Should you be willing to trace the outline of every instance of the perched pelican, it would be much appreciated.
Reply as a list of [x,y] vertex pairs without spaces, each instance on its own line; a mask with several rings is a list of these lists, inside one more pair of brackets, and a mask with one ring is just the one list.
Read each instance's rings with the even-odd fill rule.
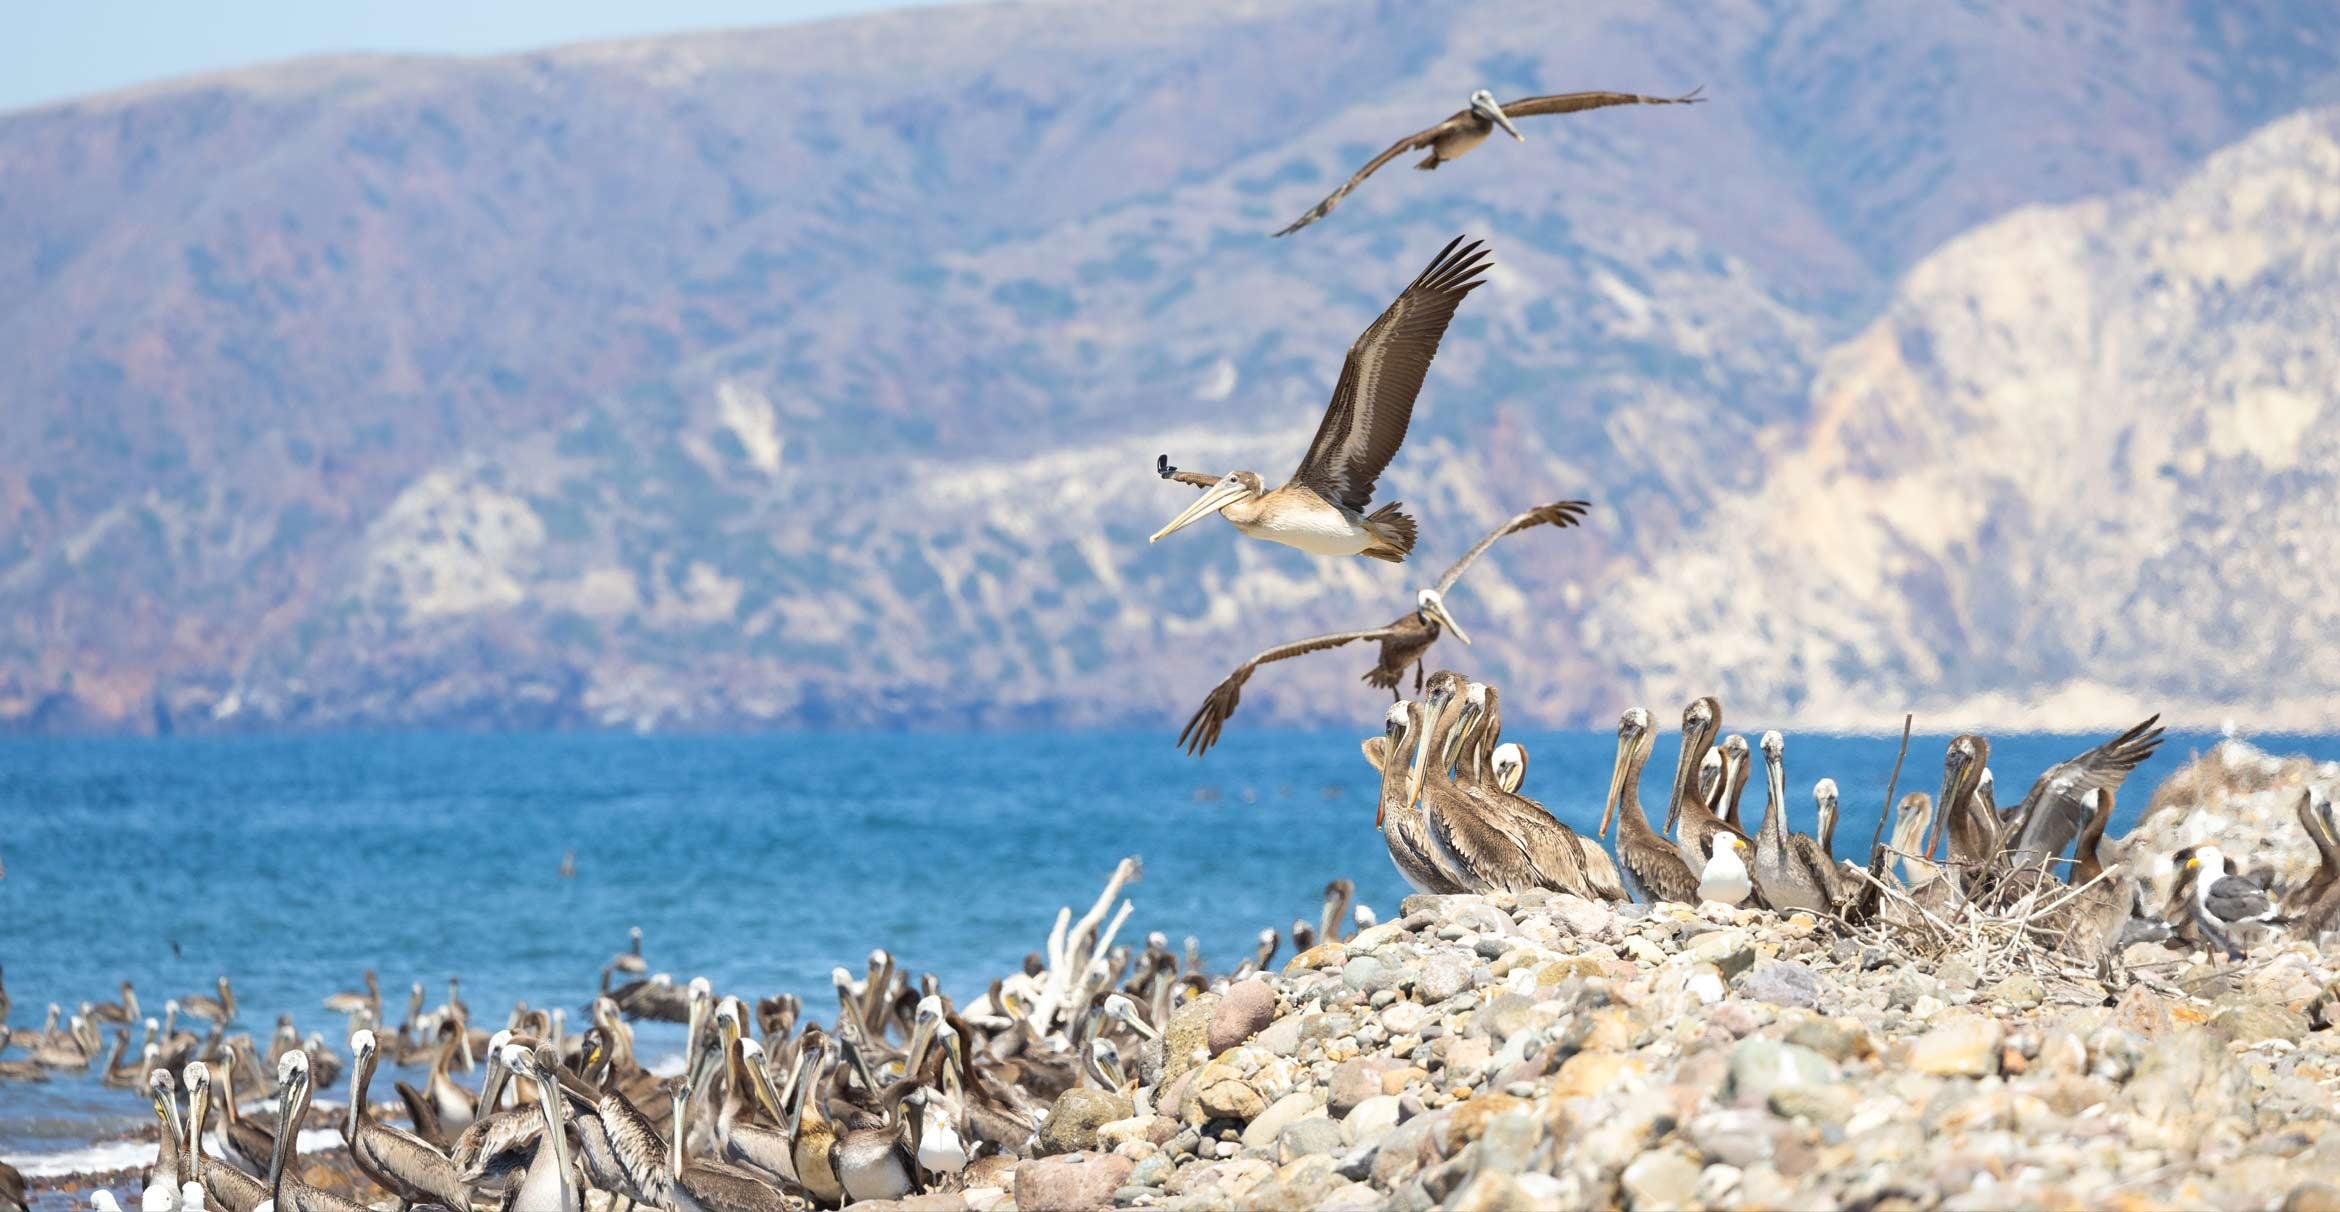
[[1382,832],[1393,863],[1407,883],[1418,892],[1438,894],[1462,892],[1468,890],[1442,866],[1434,850],[1416,792],[1418,775],[1413,763],[1397,759],[1396,755],[1414,751],[1418,737],[1425,737],[1431,724],[1421,703],[1406,701],[1392,706],[1385,715],[1386,744],[1375,826]]
[[1698,887],[1700,902],[1713,902],[1732,907],[1740,905],[1752,891],[1753,886],[1745,860],[1746,842],[1737,834],[1722,831],[1713,837],[1713,852],[1701,872]]
[[672,1095],[673,1139],[667,1150],[672,1206],[680,1212],[795,1212],[781,1191],[763,1182],[744,1169],[726,1163],[690,1160],[686,1123],[693,1086],[687,1077],[676,1084]]
[[287,1169],[297,1157],[297,1135],[310,1104],[311,1092],[309,1060],[305,1052],[297,1049],[285,1052],[279,1059],[277,1090],[280,1130],[276,1133],[268,1173],[268,1194],[278,1212],[371,1212],[361,1204],[312,1187]]
[[504,1066],[515,1075],[536,1085],[538,1108],[545,1121],[536,1156],[507,1205],[513,1208],[541,1209],[545,1212],[582,1212],[583,1203],[568,1154],[566,1105],[562,1088],[552,1072],[539,1063],[535,1053],[520,1044],[506,1044],[503,1056]]
[[845,1202],[842,1184],[832,1164],[832,1148],[840,1134],[822,1106],[822,1090],[839,1057],[835,1040],[823,1037],[815,1054],[800,1068],[797,1088],[791,1092],[792,1117],[790,1131],[798,1184],[818,1203],[841,1206]]
[[1987,739],[1971,733],[1955,737],[1946,751],[1942,792],[1934,804],[1934,818],[1925,853],[1932,858],[1946,834],[1949,844],[1947,858],[1954,873],[1973,872],[1997,854],[1997,818],[1986,815],[1974,798],[1981,772],[1987,764],[1990,749]]
[[1823,852],[1833,856],[1833,837],[1839,806],[1839,787],[1832,778],[1822,778],[1815,783],[1812,792],[1816,811],[1817,839]]
[[1484,141],[1498,126],[1521,143],[1525,139],[1513,125],[1512,118],[1577,112],[1619,105],[1699,103],[1701,90],[1670,98],[1618,92],[1594,91],[1530,97],[1499,105],[1489,90],[1481,89],[1471,94],[1467,107],[1434,125],[1400,139],[1357,171],[1350,179],[1293,223],[1275,233],[1278,237],[1290,234],[1327,215],[1364,180],[1400,154],[1428,147],[1431,154],[1414,166],[1420,170],[1433,170],[1443,163],[1458,158]]
[[1898,855],[1902,864],[1903,875],[1906,886],[1915,887],[1927,882],[1937,874],[1938,868],[1926,855],[1926,846],[1934,813],[1932,796],[1922,791],[1913,791],[1905,794],[1897,805],[1888,845],[1889,849],[1879,873],[1890,868],[1892,856]]
[[1598,837],[1605,837],[1612,822],[1622,819],[1617,844],[1618,864],[1629,888],[1643,901],[1694,903],[1698,892],[1698,874],[1685,863],[1679,851],[1652,828],[1641,805],[1637,789],[1654,740],[1649,713],[1638,706],[1622,713],[1618,731],[1618,748]]
[[188,1104],[186,1159],[182,1174],[187,1185],[200,1185],[196,1206],[205,1208],[204,1198],[230,1212],[251,1212],[270,1195],[263,1183],[223,1161],[205,1157],[203,1150],[204,1120],[210,1099],[210,1080],[208,1067],[203,1061],[194,1061],[184,1071]]
[[2048,769],[2040,776],[2013,814],[2006,851],[2018,866],[2037,866],[2042,860],[2060,856],[2088,820],[2099,789],[2117,789],[2131,771],[2153,755],[2163,736],[2155,715],[2109,741]]
[[1370,685],[1391,691],[1394,702],[1408,667],[1414,671],[1417,694],[1422,690],[1427,653],[1446,629],[1468,646],[1471,640],[1447,610],[1444,598],[1476,560],[1500,538],[1543,524],[1565,529],[1579,523],[1590,505],[1582,501],[1563,501],[1543,505],[1514,517],[1492,531],[1442,574],[1435,584],[1417,591],[1415,609],[1382,628],[1322,635],[1271,648],[1233,670],[1208,695],[1181,732],[1178,742],[1197,756],[1215,744],[1224,725],[1237,708],[1244,685],[1261,665],[1357,642],[1379,641],[1380,653],[1376,665],[1362,678]]
[[1760,745],[1766,769],[1766,807],[1755,842],[1753,875],[1764,902],[1777,912],[1792,909],[1828,912],[1837,898],[1833,860],[1807,835],[1790,833],[1785,824],[1786,798],[1784,768],[1784,739],[1776,730],[1764,733]]
[[[353,1071],[348,1111],[341,1132],[358,1167],[407,1206],[431,1200],[451,1208],[468,1208],[470,1195],[447,1156],[407,1130],[374,1120],[367,1093],[377,1061],[378,1045],[373,1031],[361,1029],[350,1037]],[[500,1056],[490,1054],[490,1081],[502,1064]],[[493,1108],[491,1103],[479,1105],[482,1119]]]
[[[2176,894],[2184,899],[2183,909],[2205,942],[2225,953],[2229,959],[2240,958],[2242,951],[2232,940],[2231,929],[2237,925],[2272,921],[2277,914],[2261,887],[2247,879],[2227,873],[2223,855],[2216,845],[2187,848],[2172,856],[2182,872]],[[2165,916],[2176,918],[2174,910]]]
[[1695,766],[1710,750],[1720,725],[1721,709],[1718,700],[1704,696],[1687,705],[1683,714],[1681,750],[1673,793],[1673,809],[1669,817],[1669,827],[1676,829],[1676,844],[1690,870],[1701,870],[1715,856],[1713,838],[1723,832],[1747,840],[1742,832],[1708,808],[1695,792]]
[[1733,733],[1726,737],[1718,749],[1723,761],[1723,778],[1717,799],[1713,807],[1715,814],[1733,828],[1745,832],[1740,809],[1742,796],[1750,780],[1752,762],[1749,743],[1743,735]]
[[1157,541],[1209,514],[1219,513],[1247,536],[1286,544],[1317,555],[1360,555],[1401,563],[1414,546],[1417,524],[1394,503],[1369,513],[1375,483],[1404,440],[1415,399],[1454,311],[1467,294],[1481,284],[1490,261],[1480,242],[1456,237],[1353,344],[1319,429],[1289,482],[1269,492],[1257,472],[1238,470],[1219,479],[1193,504],[1148,539]]
[[[831,1162],[849,1201],[900,1199],[917,1192],[919,1141],[927,1099],[926,1088],[907,1078],[887,1088],[879,1098],[878,1124],[843,1134],[831,1148]],[[1103,1045],[1106,1041],[1092,1039],[1091,1044]]]
[[22,1174],[15,1167],[0,1161],[0,1212],[29,1212],[26,1182]]
[[1524,783],[1528,764],[1528,756],[1525,747],[1515,742],[1504,742],[1495,747],[1489,759],[1491,773],[1496,786],[1507,793],[1516,793]]
[[176,1083],[169,1070],[158,1068],[148,1076],[150,1105],[158,1120],[158,1149],[156,1161],[145,1176],[146,1192],[141,1201],[143,1212],[159,1207],[169,1209],[176,1206],[176,1197],[184,1181],[182,1174],[181,1143],[185,1134],[177,1103]]
[[1493,688],[1473,681],[1466,686],[1462,744],[1467,754],[1467,775],[1459,785],[1479,803],[1491,821],[1523,851],[1543,887],[1594,900],[1624,901],[1628,897],[1616,869],[1599,845],[1587,843],[1572,829],[1557,820],[1543,804],[1494,785],[1492,754],[1500,723],[1499,693]]

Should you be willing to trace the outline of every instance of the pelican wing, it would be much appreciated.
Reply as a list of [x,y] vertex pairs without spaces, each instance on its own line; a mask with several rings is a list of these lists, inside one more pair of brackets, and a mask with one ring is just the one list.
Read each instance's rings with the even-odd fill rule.
[[2154,753],[2163,736],[2156,716],[2138,724],[2116,738],[2051,768],[2040,776],[2015,812],[2013,855],[2019,863],[2036,863],[2043,857],[2061,854],[2077,835],[2095,803],[2095,793],[2100,790],[2117,790],[2130,772]]
[[1370,506],[1375,482],[1404,440],[1413,405],[1442,337],[1460,301],[1484,281],[1480,276],[1491,262],[1482,242],[1456,237],[1359,338],[1349,352],[1328,409],[1304,459],[1290,479],[1359,514]]
[[1394,158],[1406,152],[1426,147],[1445,134],[1470,120],[1471,112],[1465,109],[1430,127],[1402,138],[1367,163],[1342,185],[1293,223],[1273,234],[1278,237],[1288,235],[1324,217],[1363,181]]
[[1222,477],[1213,476],[1208,474],[1181,470],[1169,463],[1166,454],[1158,455],[1156,473],[1162,479],[1206,489],[1217,484]]
[[1449,591],[1476,559],[1501,538],[1542,524],[1565,528],[1578,524],[1590,506],[1588,502],[1571,500],[1541,506],[1516,516],[1489,533],[1442,574],[1434,587],[1442,595]]
[[1260,665],[1361,641],[1380,640],[1394,634],[1396,627],[1321,635],[1269,649],[1239,666],[1215,687],[1183,728],[1177,742],[1197,757],[1215,744],[1227,719],[1231,717],[1239,704],[1242,687]]
[[1693,104],[1703,102],[1702,87],[1680,97],[1662,97],[1611,91],[1591,91],[1530,97],[1502,104],[1505,115],[1519,117],[1570,113],[1615,106],[1639,104]]

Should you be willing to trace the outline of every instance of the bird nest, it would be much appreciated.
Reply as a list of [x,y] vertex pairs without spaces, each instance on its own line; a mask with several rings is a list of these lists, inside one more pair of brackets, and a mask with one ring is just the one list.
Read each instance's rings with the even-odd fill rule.
[[1862,902],[1874,894],[1874,910],[1856,919],[1840,915],[1837,921],[1847,936],[1914,964],[1933,968],[1958,958],[1987,984],[2026,974],[2061,1001],[2093,1002],[2131,982],[2119,956],[2119,930],[2129,915],[2118,899],[2129,895],[2116,864],[2076,887],[2049,873],[2056,859],[2020,867],[1997,861],[1962,870],[1959,864],[1942,864],[1934,876],[1910,888],[1858,868],[1847,868],[1862,884]]

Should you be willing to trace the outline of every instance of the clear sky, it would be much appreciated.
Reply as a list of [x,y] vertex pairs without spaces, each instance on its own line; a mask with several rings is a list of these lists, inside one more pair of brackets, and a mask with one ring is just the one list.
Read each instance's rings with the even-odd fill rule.
[[0,39],[0,112],[154,80],[297,56],[356,51],[494,53],[634,35],[806,21],[932,0],[536,0],[19,0],[4,4],[6,36]]

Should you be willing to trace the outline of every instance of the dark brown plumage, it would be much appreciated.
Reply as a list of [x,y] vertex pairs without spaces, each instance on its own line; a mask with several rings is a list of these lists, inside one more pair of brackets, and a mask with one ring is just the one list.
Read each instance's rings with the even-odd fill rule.
[[1376,665],[1363,676],[1368,684],[1391,691],[1394,699],[1409,667],[1413,669],[1419,691],[1427,654],[1443,633],[1443,598],[1474,562],[1499,539],[1543,524],[1565,529],[1579,524],[1590,505],[1582,501],[1562,501],[1536,507],[1510,519],[1486,535],[1443,573],[1434,586],[1417,598],[1417,608],[1380,628],[1321,635],[1271,648],[1236,668],[1212,689],[1179,734],[1178,743],[1197,756],[1214,745],[1239,704],[1244,684],[1262,665],[1360,641],[1379,641],[1381,648]]
[[[1480,100],[1493,101],[1482,92],[1474,95],[1472,104],[1436,124],[1400,139],[1357,171],[1351,178],[1293,223],[1275,233],[1279,237],[1288,235],[1326,216],[1364,180],[1399,155],[1422,148],[1432,148],[1432,154],[1415,167],[1429,171],[1473,148],[1494,130],[1497,117],[1481,108]],[[1688,104],[1701,102],[1698,89],[1688,94],[1671,98],[1610,91],[1591,91],[1530,97],[1498,107],[1505,117],[1519,117],[1561,114],[1607,107],[1640,104]]]
[[2033,866],[2044,858],[2061,855],[2085,825],[2098,802],[2096,792],[2116,789],[2139,764],[2151,757],[2163,737],[2155,715],[2117,737],[2043,772],[2015,811],[2006,853],[2019,866]]

